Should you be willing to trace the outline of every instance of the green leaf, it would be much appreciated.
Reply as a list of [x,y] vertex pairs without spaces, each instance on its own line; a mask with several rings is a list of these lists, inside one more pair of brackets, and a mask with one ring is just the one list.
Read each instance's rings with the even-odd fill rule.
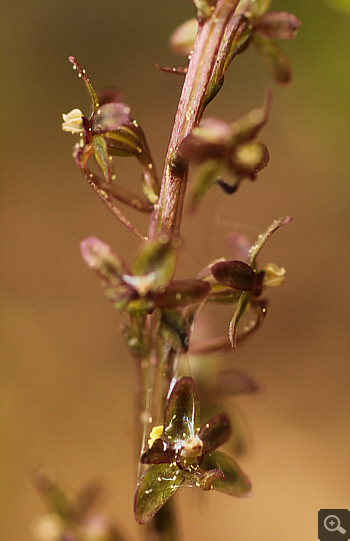
[[190,377],[182,377],[176,383],[167,401],[164,417],[164,432],[172,442],[190,439],[198,435],[198,430],[200,421],[199,416],[200,416],[199,403],[196,386],[194,380]]
[[141,479],[137,487],[134,500],[134,510],[136,521],[140,524],[144,524],[150,521],[157,512],[166,502],[183,482],[184,478],[183,474],[175,465],[159,464],[150,466]]
[[254,33],[253,38],[253,42],[261,56],[262,63],[273,78],[278,84],[288,84],[291,80],[292,75],[288,58],[282,50],[272,41],[265,39],[257,33]]
[[251,247],[249,251],[249,263],[253,266],[255,265],[255,261],[261,249],[265,243],[272,233],[284,225],[289,223],[292,219],[291,217],[287,216],[281,218],[274,221],[264,233],[260,235],[255,243]]
[[248,477],[241,469],[234,459],[223,453],[218,451],[205,455],[201,468],[205,471],[216,469],[222,471],[225,477],[224,481],[214,480],[212,484],[213,489],[236,497],[247,497],[252,495],[252,488]]

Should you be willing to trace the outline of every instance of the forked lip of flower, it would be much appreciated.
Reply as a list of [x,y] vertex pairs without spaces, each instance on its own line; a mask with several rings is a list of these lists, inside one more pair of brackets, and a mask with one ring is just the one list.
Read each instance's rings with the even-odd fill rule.
[[83,130],[83,122],[82,120],[83,114],[80,110],[76,108],[71,111],[67,114],[62,114],[63,121],[62,126],[62,130],[67,132],[76,133],[81,133]]

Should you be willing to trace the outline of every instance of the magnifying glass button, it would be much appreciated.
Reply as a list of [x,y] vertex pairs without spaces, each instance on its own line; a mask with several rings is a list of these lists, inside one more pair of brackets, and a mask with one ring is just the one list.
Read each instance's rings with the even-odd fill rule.
[[341,525],[340,520],[336,515],[329,515],[325,518],[324,523],[324,525],[327,530],[331,532],[337,531],[345,535],[346,531]]

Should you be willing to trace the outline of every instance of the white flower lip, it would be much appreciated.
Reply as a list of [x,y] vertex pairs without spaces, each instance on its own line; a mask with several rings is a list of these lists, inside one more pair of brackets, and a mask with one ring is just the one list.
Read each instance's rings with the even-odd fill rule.
[[180,455],[186,459],[193,459],[202,454],[203,444],[202,440],[198,437],[197,436],[195,437],[190,439],[182,442],[182,447]]
[[279,267],[274,264],[269,264],[264,268],[265,274],[263,280],[263,284],[265,287],[278,286],[284,283],[286,271],[284,267]]
[[83,124],[82,120],[83,114],[79,109],[74,109],[67,114],[62,114],[64,122],[62,124],[62,130],[67,132],[76,133],[81,133],[83,129]]

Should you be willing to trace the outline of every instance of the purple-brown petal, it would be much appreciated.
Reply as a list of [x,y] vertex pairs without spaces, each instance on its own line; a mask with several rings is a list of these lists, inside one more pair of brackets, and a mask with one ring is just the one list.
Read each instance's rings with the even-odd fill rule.
[[258,392],[259,388],[255,380],[245,373],[235,369],[230,368],[220,371],[219,373],[213,389],[214,396],[218,398],[223,397],[232,396],[249,395]]
[[117,89],[113,88],[109,88],[101,90],[97,94],[100,107],[108,103],[119,103],[120,101],[121,95],[119,91]]
[[128,105],[121,103],[110,102],[98,107],[94,112],[91,118],[91,122],[93,134],[103,134],[107,132],[115,131],[129,121],[130,109]]
[[251,291],[253,288],[255,276],[255,271],[249,264],[236,260],[234,261],[224,261],[216,263],[212,267],[212,272],[215,278],[219,283],[233,288],[240,291]]
[[184,140],[179,149],[181,157],[191,161],[202,162],[211,159],[220,159],[226,155],[229,151],[231,139],[231,127],[227,122],[214,118],[205,118]]
[[141,463],[148,464],[173,463],[175,460],[175,450],[173,447],[169,447],[169,444],[160,438],[156,439],[152,446],[152,447],[144,452],[141,458]]
[[229,419],[226,414],[220,414],[211,419],[211,420],[202,427],[198,435],[198,437],[202,440],[203,444],[203,455],[210,453],[220,446],[227,442],[231,435],[231,424]]
[[264,14],[257,22],[254,26],[254,30],[266,39],[294,39],[295,35],[301,24],[297,17],[293,14],[281,11],[277,11],[275,12],[269,12]]
[[210,292],[211,287],[209,283],[201,280],[193,279],[188,280],[172,281],[163,291],[157,292],[150,292],[149,297],[153,300],[156,307],[161,308],[170,308],[180,306],[186,306],[200,302],[206,298]]

